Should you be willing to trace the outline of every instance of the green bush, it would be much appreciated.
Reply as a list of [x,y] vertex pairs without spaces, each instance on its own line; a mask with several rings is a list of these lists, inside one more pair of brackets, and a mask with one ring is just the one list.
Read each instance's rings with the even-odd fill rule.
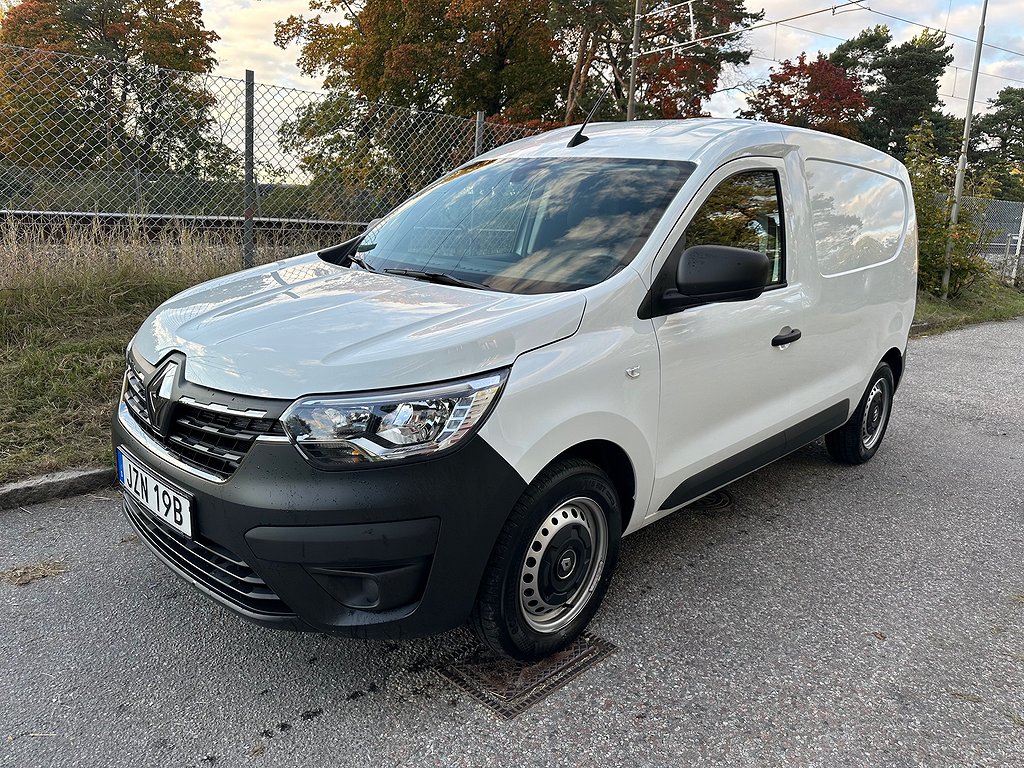
[[[990,272],[990,266],[979,253],[984,234],[981,224],[985,218],[983,205],[972,201],[961,209],[958,223],[951,231],[949,226],[955,170],[935,149],[935,137],[931,124],[926,121],[917,126],[908,138],[908,152],[905,160],[911,179],[917,217],[919,241],[919,259],[918,282],[921,289],[937,296],[942,295],[942,282],[947,263],[946,251],[950,236],[953,242],[948,291],[949,298],[955,298]],[[991,183],[985,178],[974,192],[975,196],[984,198],[992,195]]]

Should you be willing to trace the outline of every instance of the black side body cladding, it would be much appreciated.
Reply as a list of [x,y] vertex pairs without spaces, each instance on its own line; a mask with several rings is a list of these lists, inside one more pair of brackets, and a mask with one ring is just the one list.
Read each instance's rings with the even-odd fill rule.
[[814,416],[799,423],[689,478],[677,487],[661,505],[659,511],[673,509],[702,496],[745,475],[755,471],[821,437],[846,423],[849,417],[850,401],[844,400]]

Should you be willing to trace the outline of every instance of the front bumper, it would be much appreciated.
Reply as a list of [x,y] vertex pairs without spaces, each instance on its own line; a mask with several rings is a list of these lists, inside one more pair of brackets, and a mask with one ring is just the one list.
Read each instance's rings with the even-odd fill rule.
[[471,611],[493,544],[526,483],[478,434],[446,456],[413,463],[325,473],[308,465],[289,442],[257,442],[227,482],[207,481],[153,449],[122,404],[113,419],[113,444],[194,497],[193,541],[177,533],[126,498],[126,515],[141,537],[165,564],[202,592],[249,619],[268,626],[367,637],[406,637],[440,632],[463,624]]

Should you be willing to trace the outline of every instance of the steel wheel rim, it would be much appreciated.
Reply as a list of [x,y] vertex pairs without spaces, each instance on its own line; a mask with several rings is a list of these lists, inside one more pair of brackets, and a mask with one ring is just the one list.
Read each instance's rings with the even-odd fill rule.
[[864,450],[872,450],[881,439],[884,428],[887,422],[890,404],[890,389],[888,381],[884,378],[879,378],[874,384],[868,394],[865,405],[861,425],[861,442]]
[[[548,634],[561,630],[575,619],[589,603],[600,581],[607,558],[608,546],[607,520],[603,509],[597,501],[581,496],[562,502],[544,518],[528,545],[519,576],[517,592],[520,613],[528,626],[535,631]],[[558,590],[561,586],[568,589],[564,600]],[[587,549],[586,557],[581,556],[580,548]],[[590,547],[581,547],[589,539]]]

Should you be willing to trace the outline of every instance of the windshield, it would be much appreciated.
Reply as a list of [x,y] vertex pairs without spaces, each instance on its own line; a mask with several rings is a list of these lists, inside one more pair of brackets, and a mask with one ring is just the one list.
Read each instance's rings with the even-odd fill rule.
[[357,247],[360,256],[374,271],[401,270],[435,273],[500,291],[529,294],[575,290],[599,283],[632,261],[671,200],[694,167],[689,163],[661,160],[588,158],[520,158],[482,161],[455,171],[417,194],[373,226]]

